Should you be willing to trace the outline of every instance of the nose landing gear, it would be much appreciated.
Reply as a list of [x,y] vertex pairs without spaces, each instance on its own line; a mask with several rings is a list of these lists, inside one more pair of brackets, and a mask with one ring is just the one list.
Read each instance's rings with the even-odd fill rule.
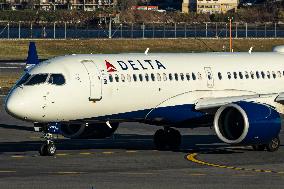
[[44,142],[40,148],[39,152],[41,156],[54,156],[56,153],[56,147],[53,140],[52,141],[53,137],[52,134],[48,132],[48,126],[44,126],[43,129],[43,137],[46,141]]
[[179,131],[175,129],[166,127],[163,129],[158,129],[154,135],[154,143],[157,149],[162,150],[168,148],[172,150],[178,150],[181,144],[181,135]]

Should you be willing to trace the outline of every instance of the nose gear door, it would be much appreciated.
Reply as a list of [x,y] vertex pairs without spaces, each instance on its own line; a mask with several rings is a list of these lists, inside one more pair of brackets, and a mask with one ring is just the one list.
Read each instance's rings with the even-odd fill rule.
[[81,62],[85,68],[88,74],[89,78],[89,83],[90,89],[89,100],[92,101],[97,101],[102,99],[102,80],[101,73],[98,68],[96,64],[91,60],[83,60]]

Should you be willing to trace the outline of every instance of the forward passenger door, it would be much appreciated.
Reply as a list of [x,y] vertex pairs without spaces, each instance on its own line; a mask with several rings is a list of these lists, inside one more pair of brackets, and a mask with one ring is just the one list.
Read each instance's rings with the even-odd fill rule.
[[102,99],[102,80],[101,73],[99,70],[98,66],[91,60],[83,60],[81,62],[85,68],[87,73],[88,73],[89,79],[90,92],[89,96],[89,100],[92,101],[97,101]]

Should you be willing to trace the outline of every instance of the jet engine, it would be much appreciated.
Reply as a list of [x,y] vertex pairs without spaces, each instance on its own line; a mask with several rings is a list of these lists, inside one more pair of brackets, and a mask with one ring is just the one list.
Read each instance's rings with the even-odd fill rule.
[[104,123],[98,123],[94,124],[61,124],[60,129],[61,129],[61,133],[64,137],[74,139],[99,139],[109,137],[115,132],[118,127],[119,124],[117,123],[112,123],[111,128]]
[[266,144],[279,134],[281,127],[281,121],[279,113],[272,107],[264,104],[260,104],[251,102],[237,102],[220,107],[216,113],[214,119],[214,125],[215,131],[220,140],[226,143],[233,144],[251,145],[256,144]]

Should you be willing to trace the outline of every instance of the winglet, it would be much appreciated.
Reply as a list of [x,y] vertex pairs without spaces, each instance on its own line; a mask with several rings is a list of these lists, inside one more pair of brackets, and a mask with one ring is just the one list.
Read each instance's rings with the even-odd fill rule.
[[29,46],[28,55],[26,62],[26,68],[28,68],[35,65],[39,64],[39,61],[36,48],[35,42],[30,42]]

